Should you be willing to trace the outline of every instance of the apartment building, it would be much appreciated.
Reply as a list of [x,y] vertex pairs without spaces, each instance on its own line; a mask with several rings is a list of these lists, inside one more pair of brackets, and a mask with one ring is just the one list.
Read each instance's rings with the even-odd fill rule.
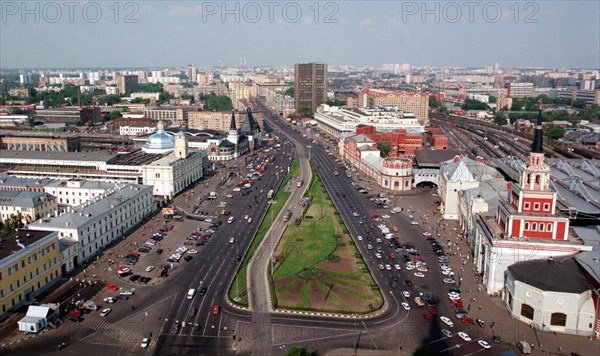
[[414,113],[420,123],[427,124],[428,122],[429,96],[427,92],[390,91],[381,89],[375,89],[365,88],[362,92],[362,101],[358,106],[364,108],[392,107],[402,111]]
[[312,113],[316,111],[317,107],[327,101],[328,79],[328,65],[324,63],[305,63],[303,64],[295,64],[295,77],[294,88],[295,108],[297,113],[301,113],[306,109]]
[[14,311],[24,304],[34,301],[35,297],[49,288],[59,281],[61,273],[60,266],[61,258],[57,231],[43,231],[24,229],[19,229],[4,239],[0,240],[0,320],[4,320]]
[[14,190],[0,190],[0,218],[3,223],[12,216],[21,216],[22,223],[25,224],[36,220],[44,216],[52,215],[56,214],[58,206],[55,197],[47,193],[43,192],[18,191]]

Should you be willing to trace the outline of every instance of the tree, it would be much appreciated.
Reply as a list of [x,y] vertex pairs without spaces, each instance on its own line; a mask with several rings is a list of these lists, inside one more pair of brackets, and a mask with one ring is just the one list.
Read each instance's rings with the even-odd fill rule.
[[344,101],[339,100],[335,99],[331,100],[328,100],[326,103],[327,105],[332,106],[345,106],[347,103]]
[[563,137],[565,133],[565,129],[559,126],[551,125],[547,130],[547,134],[550,139],[554,139],[555,140]]
[[113,110],[107,115],[107,119],[113,120],[118,118],[122,117],[122,115],[120,111],[118,110]]
[[489,108],[487,104],[478,100],[467,98],[464,101],[463,105],[460,107],[464,110],[486,110]]
[[294,97],[295,92],[294,85],[293,85],[287,89],[286,90],[285,92],[284,90],[284,95],[287,95],[291,97]]
[[212,94],[208,95],[204,95],[200,96],[200,100],[205,102],[207,110],[222,111],[229,111],[233,109],[233,105],[230,98],[227,96],[219,96]]
[[286,354],[286,356],[310,356],[311,354],[306,347],[301,347],[295,346],[291,348],[290,348]]
[[377,143],[377,149],[380,150],[381,154],[381,157],[384,158],[388,157],[389,154],[392,149],[392,146],[390,142],[388,141],[380,141],[378,142]]
[[429,95],[429,107],[432,108],[436,108],[440,106],[440,103],[436,101],[436,96],[434,95]]
[[494,121],[497,125],[504,126],[508,123],[505,113],[506,112],[505,109],[501,109],[503,110],[497,111],[494,115]]

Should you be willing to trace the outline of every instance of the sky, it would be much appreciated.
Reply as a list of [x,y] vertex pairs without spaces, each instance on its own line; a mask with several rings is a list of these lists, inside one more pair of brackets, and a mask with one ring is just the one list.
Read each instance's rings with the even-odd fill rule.
[[408,63],[414,66],[438,66],[481,67],[499,63],[501,68],[536,67],[569,67],[600,68],[600,1],[514,1],[321,1],[91,1],[15,1],[1,0],[0,5],[0,69],[20,68],[177,67],[193,64],[201,66],[226,66],[239,64],[243,56],[248,66],[289,66],[295,63],[321,61],[331,65],[380,65],[384,63]]

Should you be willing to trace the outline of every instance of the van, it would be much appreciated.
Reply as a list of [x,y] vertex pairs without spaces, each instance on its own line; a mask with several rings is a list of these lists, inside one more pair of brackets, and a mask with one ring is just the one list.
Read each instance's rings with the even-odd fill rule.
[[190,288],[187,295],[187,299],[193,299],[193,298],[195,294],[195,289],[191,288],[191,290]]

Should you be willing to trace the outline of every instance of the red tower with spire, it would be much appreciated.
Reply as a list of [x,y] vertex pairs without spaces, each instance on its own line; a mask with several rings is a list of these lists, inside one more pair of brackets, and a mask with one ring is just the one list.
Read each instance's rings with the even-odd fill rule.
[[531,153],[529,157],[529,161],[522,164],[518,183],[512,184],[512,188],[508,202],[503,202],[498,209],[498,222],[504,230],[504,238],[528,238],[562,240],[568,240],[569,219],[556,214],[556,204],[557,194],[550,189],[550,167],[544,162],[545,158],[543,148],[542,123],[542,108],[541,100]]

